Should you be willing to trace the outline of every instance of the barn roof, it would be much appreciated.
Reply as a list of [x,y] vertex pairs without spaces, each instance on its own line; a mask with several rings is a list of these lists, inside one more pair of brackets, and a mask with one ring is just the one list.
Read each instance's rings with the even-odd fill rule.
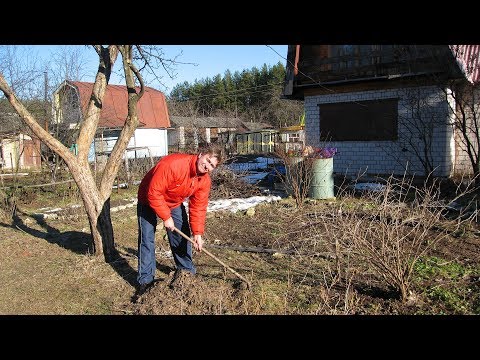
[[172,114],[171,119],[172,126],[178,127],[180,126],[187,127],[210,128],[236,128],[242,125],[242,121],[238,118],[222,117],[196,117],[174,116]]
[[[145,91],[138,104],[139,127],[156,129],[170,127],[170,123],[167,105],[165,95],[161,92],[155,89],[149,87],[145,87]],[[127,87],[123,85],[115,85],[109,84],[107,86],[100,118],[99,126],[102,127],[112,128],[123,127],[128,113],[128,96]],[[73,86],[77,89],[79,94],[82,112],[85,114],[94,84],[89,82],[67,81],[67,83]]]
[[471,83],[475,85],[479,83],[480,79],[480,45],[449,45],[450,48],[460,68],[467,79]]

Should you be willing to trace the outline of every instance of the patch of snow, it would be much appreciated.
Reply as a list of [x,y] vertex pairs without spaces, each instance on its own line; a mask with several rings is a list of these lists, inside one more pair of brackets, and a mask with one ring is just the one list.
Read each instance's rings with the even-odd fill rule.
[[385,185],[378,183],[358,183],[354,185],[354,189],[356,190],[367,191],[381,192],[384,191],[385,187]]
[[62,210],[62,208],[55,208],[53,209],[52,209],[44,211],[46,213],[54,213]]
[[232,212],[235,212],[248,209],[257,205],[263,202],[268,202],[277,201],[281,200],[281,196],[274,196],[270,195],[268,196],[255,196],[247,198],[243,198],[225,199],[220,200],[210,201],[208,206],[207,211],[211,211],[228,210]]
[[251,171],[252,170],[263,169],[267,170],[268,166],[278,162],[280,160],[275,158],[261,157],[257,157],[254,162],[249,162],[243,163],[237,162],[233,162],[225,166],[232,171],[237,172]]
[[250,184],[255,184],[264,178],[269,174],[265,172],[249,172],[248,175],[241,177]]

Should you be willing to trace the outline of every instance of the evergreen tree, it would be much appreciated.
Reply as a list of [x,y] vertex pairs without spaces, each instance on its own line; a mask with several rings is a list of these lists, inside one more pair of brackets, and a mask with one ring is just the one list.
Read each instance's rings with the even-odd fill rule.
[[270,66],[264,64],[260,70],[255,67],[241,71],[235,71],[234,75],[227,69],[223,77],[219,74],[212,79],[208,78],[197,80],[192,84],[185,82],[175,87],[170,94],[170,99],[176,102],[193,101],[201,116],[212,116],[217,113],[230,113],[249,121],[267,122],[276,127],[296,124],[303,110],[303,102],[297,102],[290,100],[281,100],[281,95],[285,73],[285,66],[279,61],[276,65]]

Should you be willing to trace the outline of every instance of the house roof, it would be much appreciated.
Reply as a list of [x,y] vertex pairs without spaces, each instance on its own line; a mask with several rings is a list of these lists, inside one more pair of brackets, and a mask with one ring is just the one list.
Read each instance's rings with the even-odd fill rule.
[[[145,91],[138,104],[139,127],[156,129],[170,127],[170,122],[165,95],[161,92],[155,89],[149,87],[145,87]],[[128,113],[128,98],[127,87],[123,85],[113,85],[109,84],[107,87],[101,112],[99,127],[116,128],[123,127]],[[79,93],[82,112],[85,114],[94,84],[88,82],[66,81],[77,89]]]
[[268,123],[252,122],[245,122],[238,118],[216,117],[194,117],[174,116],[170,116],[172,127],[199,128],[225,128],[236,129],[236,131],[240,133],[245,132],[255,132],[265,130],[270,130],[274,127]]
[[248,131],[254,132],[264,130],[272,130],[273,128],[273,126],[271,124],[258,122],[243,122],[243,124],[244,128]]
[[8,134],[17,133],[21,132],[26,126],[20,117],[17,113],[9,112],[0,113],[0,135]]
[[474,85],[480,83],[480,45],[449,45],[450,48],[460,68],[468,81]]
[[193,117],[175,116],[171,116],[170,119],[173,127],[181,127],[191,128],[195,127],[200,128],[237,128],[242,126],[242,122],[239,118],[216,117]]
[[[345,67],[332,68],[333,64],[340,65],[343,58],[354,59],[354,55],[331,55],[330,50],[331,45],[288,45],[285,81],[282,98],[291,99],[304,99],[304,89],[325,87],[326,83],[330,86],[341,86],[347,83],[372,81],[395,80],[401,77],[423,76],[430,74],[442,74],[451,79],[463,78],[475,85],[480,82],[480,45],[416,45],[414,51],[401,52],[397,54],[389,50],[385,51],[385,62],[369,63]],[[368,53],[361,55],[376,61],[374,55],[375,49]],[[406,49],[410,48],[410,45],[404,45]],[[415,65],[410,68],[410,63]],[[381,56],[383,50],[379,50]]]

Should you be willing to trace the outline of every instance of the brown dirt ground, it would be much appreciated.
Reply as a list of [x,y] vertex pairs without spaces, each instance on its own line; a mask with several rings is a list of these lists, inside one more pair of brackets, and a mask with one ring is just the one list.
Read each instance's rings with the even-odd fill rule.
[[[292,199],[257,206],[253,215],[224,211],[207,214],[206,248],[230,267],[250,281],[252,288],[244,289],[239,278],[205,253],[193,253],[198,274],[173,290],[168,287],[174,271],[173,260],[167,256],[168,245],[164,238],[164,229],[157,230],[157,271],[155,284],[142,296],[135,298],[137,237],[135,206],[112,213],[117,249],[121,255],[117,262],[106,264],[102,258],[88,254],[89,238],[88,222],[81,212],[57,219],[41,219],[30,214],[42,206],[41,202],[30,200],[19,205],[19,216],[13,224],[3,221],[0,225],[0,288],[0,314],[116,314],[153,315],[202,314],[206,315],[309,314],[480,314],[480,238],[477,225],[459,234],[453,234],[434,247],[427,255],[438,257],[438,265],[431,260],[433,275],[428,278],[419,278],[414,282],[412,295],[407,303],[402,303],[394,291],[362,261],[346,256],[339,260],[343,269],[337,271],[331,239],[324,238],[322,228],[326,217],[337,212],[338,201],[309,201],[301,208],[296,208]],[[112,207],[129,202],[136,189],[112,194]],[[441,266],[455,263],[463,269],[460,276],[450,277]]]

